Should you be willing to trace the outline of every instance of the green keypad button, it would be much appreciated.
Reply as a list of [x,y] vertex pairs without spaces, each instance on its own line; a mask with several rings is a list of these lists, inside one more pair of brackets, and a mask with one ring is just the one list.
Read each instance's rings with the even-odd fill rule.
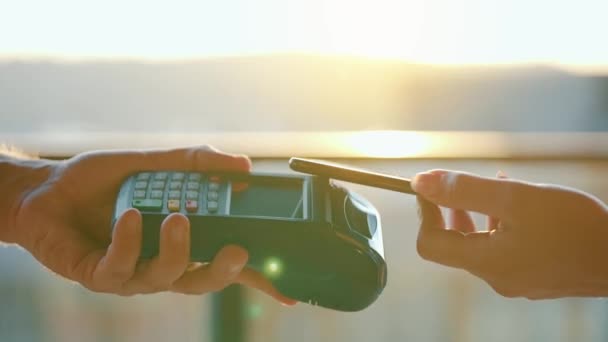
[[132,201],[132,205],[134,208],[142,210],[157,211],[161,209],[163,204],[161,199],[135,199]]

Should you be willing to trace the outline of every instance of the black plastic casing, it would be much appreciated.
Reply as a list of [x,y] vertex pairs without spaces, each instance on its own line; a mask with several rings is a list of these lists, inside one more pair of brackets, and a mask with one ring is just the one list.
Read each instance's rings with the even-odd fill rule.
[[[290,177],[302,180],[305,212],[302,218],[293,218],[258,216],[242,216],[219,214],[190,214],[184,211],[191,224],[191,261],[209,262],[224,245],[235,244],[249,250],[248,266],[264,274],[282,294],[296,300],[340,311],[358,311],[367,307],[375,301],[385,287],[387,279],[387,267],[384,259],[380,216],[375,208],[360,196],[334,184],[326,177],[302,175],[253,173],[246,176],[253,181],[263,178],[265,182],[280,181]],[[143,238],[141,258],[145,259],[152,258],[158,254],[160,226],[169,213],[166,208],[157,212],[142,211],[143,223]],[[113,222],[125,210],[131,207],[134,180],[134,176],[125,181],[118,195]],[[269,272],[269,262],[275,263]]]

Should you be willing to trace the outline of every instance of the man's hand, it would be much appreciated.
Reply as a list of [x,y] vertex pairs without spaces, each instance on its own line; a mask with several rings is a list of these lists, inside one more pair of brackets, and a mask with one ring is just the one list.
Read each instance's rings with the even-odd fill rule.
[[187,217],[178,213],[171,214],[162,223],[159,255],[152,260],[139,262],[142,234],[142,219],[138,210],[130,209],[123,213],[117,221],[111,237],[111,217],[119,187],[126,177],[133,173],[144,170],[228,171],[249,172],[251,165],[249,158],[221,153],[208,147],[155,151],[96,152],[83,154],[64,161],[41,161],[37,164],[39,184],[28,184],[27,191],[21,195],[8,228],[9,241],[17,243],[32,253],[34,257],[51,270],[94,291],[128,295],[166,291],[197,294],[220,290],[232,283],[239,283],[262,290],[285,304],[292,304],[296,302],[283,296],[260,274],[246,267],[248,251],[233,245],[224,247],[209,264],[195,266],[189,263],[190,249],[190,225]]
[[[514,180],[486,178],[468,174],[442,170],[434,170],[414,176],[412,187],[419,195],[421,223],[417,244],[419,254],[425,259],[449,266],[464,269],[486,281],[497,293],[509,297],[526,297],[532,299],[552,298],[572,296],[608,296],[608,208],[599,200],[583,192],[556,186],[532,184]],[[477,232],[467,211],[472,211],[488,215],[488,230]],[[438,205],[452,209],[447,228]]]

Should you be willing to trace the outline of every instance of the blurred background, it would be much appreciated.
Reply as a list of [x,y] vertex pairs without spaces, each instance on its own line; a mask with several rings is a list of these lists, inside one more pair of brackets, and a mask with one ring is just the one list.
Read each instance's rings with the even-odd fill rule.
[[[66,157],[89,149],[165,147],[207,143],[228,151],[252,155],[255,170],[288,172],[287,159],[292,156],[320,157],[406,177],[431,168],[459,169],[492,177],[500,169],[513,178],[577,187],[608,202],[608,47],[606,43],[608,3],[601,1],[460,0],[294,1],[74,1],[0,0],[0,141],[46,157]],[[603,299],[566,299],[534,302],[500,297],[481,281],[465,273],[421,261],[414,250],[417,225],[414,197],[347,184],[375,204],[382,216],[389,283],[378,301],[360,313],[341,313],[303,304],[287,309],[255,291],[244,291],[245,304],[239,310],[245,341],[608,341],[608,303]],[[218,297],[165,294],[124,298],[91,293],[50,273],[18,247],[0,247],[0,341],[212,341],[218,321],[213,320]],[[224,321],[238,330],[239,319]]]

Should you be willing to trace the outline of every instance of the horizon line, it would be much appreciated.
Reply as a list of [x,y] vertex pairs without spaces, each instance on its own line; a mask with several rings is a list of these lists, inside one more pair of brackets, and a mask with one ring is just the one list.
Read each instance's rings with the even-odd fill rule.
[[84,55],[36,54],[0,54],[0,63],[29,62],[39,63],[43,62],[79,64],[94,63],[122,62],[148,64],[162,64],[185,63],[234,59],[268,58],[275,57],[325,58],[360,60],[375,63],[394,63],[422,67],[432,67],[453,69],[464,68],[492,68],[535,67],[545,67],[559,69],[571,72],[587,74],[608,74],[608,63],[603,64],[593,63],[571,63],[538,59],[538,60],[501,61],[485,62],[476,61],[464,62],[436,62],[396,57],[373,56],[357,54],[337,53],[323,53],[300,51],[287,51],[285,52],[251,53],[231,54],[218,54],[194,56],[161,56],[125,55]]

